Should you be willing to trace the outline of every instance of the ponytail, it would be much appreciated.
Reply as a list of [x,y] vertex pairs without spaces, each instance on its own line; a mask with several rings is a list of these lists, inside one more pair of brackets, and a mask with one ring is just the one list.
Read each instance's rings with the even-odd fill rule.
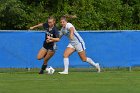
[[78,17],[75,15],[69,15],[67,14],[63,16],[62,15],[61,20],[69,21],[67,20],[69,19],[73,19]]

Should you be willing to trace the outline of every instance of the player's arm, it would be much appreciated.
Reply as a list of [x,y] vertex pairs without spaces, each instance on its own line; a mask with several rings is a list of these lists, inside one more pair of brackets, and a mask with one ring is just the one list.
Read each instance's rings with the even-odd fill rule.
[[47,41],[52,42],[56,42],[60,41],[60,38],[53,38],[49,36],[46,37],[48,38]]
[[46,43],[47,42],[48,43],[52,42],[56,42],[60,41],[60,38],[55,38],[48,36],[47,37]]
[[47,42],[56,42],[60,41],[59,34],[58,30],[56,29],[54,33],[54,37],[47,36]]
[[30,27],[30,30],[32,30],[36,28],[44,26],[43,25],[43,23],[40,23],[40,24]]
[[69,30],[70,32],[70,39],[73,40],[74,34],[74,28],[72,27],[71,26]]

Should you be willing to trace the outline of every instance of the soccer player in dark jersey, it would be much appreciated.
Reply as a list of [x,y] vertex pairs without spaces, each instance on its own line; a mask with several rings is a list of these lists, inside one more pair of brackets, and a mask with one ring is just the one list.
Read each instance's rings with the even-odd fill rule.
[[46,69],[47,65],[48,62],[50,58],[54,55],[56,48],[56,41],[57,43],[60,39],[59,38],[59,33],[57,27],[55,25],[55,19],[52,17],[48,17],[48,21],[45,23],[41,23],[37,25],[30,27],[30,30],[32,30],[38,27],[42,27],[43,26],[45,30],[45,39],[43,45],[43,46],[40,50],[37,56],[37,59],[40,60],[44,58],[44,61],[40,71],[39,74],[43,74],[45,69]]

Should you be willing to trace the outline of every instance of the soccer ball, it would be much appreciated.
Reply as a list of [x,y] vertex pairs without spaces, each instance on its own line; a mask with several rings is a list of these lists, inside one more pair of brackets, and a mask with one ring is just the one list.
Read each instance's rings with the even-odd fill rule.
[[55,69],[50,66],[47,68],[46,69],[47,73],[49,74],[53,74],[55,71]]

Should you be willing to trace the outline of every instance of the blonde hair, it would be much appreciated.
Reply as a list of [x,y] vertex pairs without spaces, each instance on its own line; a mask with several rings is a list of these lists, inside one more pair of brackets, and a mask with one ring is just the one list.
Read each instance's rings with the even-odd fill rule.
[[71,15],[65,14],[67,15],[62,16],[60,20],[63,20],[68,21],[68,19],[73,19],[78,17],[75,15]]

